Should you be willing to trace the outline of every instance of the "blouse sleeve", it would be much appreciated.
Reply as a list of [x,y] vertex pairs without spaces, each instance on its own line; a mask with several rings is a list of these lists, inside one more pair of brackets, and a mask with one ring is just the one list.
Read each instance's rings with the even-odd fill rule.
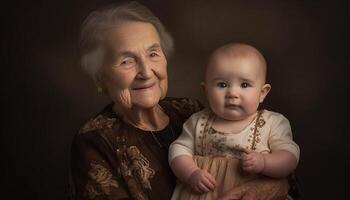
[[111,165],[108,153],[103,153],[108,151],[107,146],[99,143],[97,137],[91,138],[77,135],[75,138],[72,145],[71,154],[71,178],[75,193],[72,199],[83,200],[93,200],[106,199],[110,200],[129,199],[128,193],[121,179],[117,177],[117,172]]
[[298,162],[299,159],[300,151],[299,147],[293,140],[293,138],[290,124],[287,118],[286,118],[282,115],[280,115],[273,123],[271,129],[269,140],[269,145],[271,149],[272,153],[275,150],[285,150],[291,152],[296,158]]
[[181,155],[187,155],[192,157],[194,153],[194,141],[195,133],[196,129],[195,129],[198,119],[198,113],[196,113],[193,115],[184,123],[182,132],[180,136],[170,145],[169,150],[169,164],[175,158]]

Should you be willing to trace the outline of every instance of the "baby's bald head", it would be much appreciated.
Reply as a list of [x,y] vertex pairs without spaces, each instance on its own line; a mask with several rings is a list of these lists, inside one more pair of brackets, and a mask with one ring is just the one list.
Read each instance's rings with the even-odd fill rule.
[[241,43],[230,43],[220,47],[217,49],[210,55],[207,67],[206,68],[206,80],[210,70],[215,67],[220,60],[224,58],[239,59],[247,59],[256,66],[255,69],[258,70],[258,73],[264,84],[266,80],[267,66],[266,61],[262,54],[255,48],[254,47],[247,44]]

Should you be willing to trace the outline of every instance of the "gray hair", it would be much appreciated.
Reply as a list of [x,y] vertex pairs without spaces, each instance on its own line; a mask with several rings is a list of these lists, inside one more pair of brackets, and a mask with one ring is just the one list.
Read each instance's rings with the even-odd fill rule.
[[148,8],[136,2],[130,2],[120,5],[114,5],[91,12],[82,24],[80,39],[81,57],[81,64],[84,70],[96,81],[98,80],[98,75],[100,68],[103,64],[104,54],[103,40],[106,32],[107,31],[118,23],[128,21],[132,21],[150,23],[156,28],[160,38],[160,44],[165,55],[168,59],[170,57],[173,51],[174,47],[172,38],[160,21]]

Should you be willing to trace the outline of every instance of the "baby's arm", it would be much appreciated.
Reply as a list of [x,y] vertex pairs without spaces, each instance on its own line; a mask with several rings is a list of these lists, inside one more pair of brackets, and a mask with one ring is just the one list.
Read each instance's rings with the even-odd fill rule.
[[271,150],[271,153],[265,153],[267,154],[260,153],[250,150],[246,150],[242,158],[242,167],[245,171],[253,173],[261,173],[268,176],[277,178],[286,177],[296,168],[299,158],[300,151],[298,146],[293,140],[292,133],[289,121],[284,116],[279,114],[276,114],[272,116],[273,123],[271,125],[271,130],[269,135],[268,144]]
[[175,175],[183,182],[191,185],[193,189],[199,192],[207,192],[215,187],[215,179],[206,171],[199,168],[195,163],[193,159],[194,151],[194,141],[196,125],[200,116],[200,113],[196,113],[189,118],[184,124],[182,134],[170,145],[169,150],[169,163]]
[[288,176],[296,167],[298,162],[296,157],[290,152],[285,150],[278,150],[271,153],[265,153],[267,154],[260,153],[250,150],[246,150],[242,158],[242,168],[246,171],[252,173],[260,173],[271,177],[278,178],[282,178]]
[[209,192],[209,191],[214,189],[216,183],[214,177],[205,170],[198,168],[194,161],[192,157],[186,155],[182,155],[177,157],[172,161],[170,165],[172,169],[175,174],[181,181],[190,185],[195,191],[200,192]]

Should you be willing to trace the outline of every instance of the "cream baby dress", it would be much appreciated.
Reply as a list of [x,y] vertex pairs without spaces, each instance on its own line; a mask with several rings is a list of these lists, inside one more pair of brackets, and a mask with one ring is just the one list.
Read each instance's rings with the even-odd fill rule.
[[194,160],[199,168],[207,170],[215,179],[217,184],[214,190],[207,193],[200,194],[191,189],[188,185],[179,182],[176,187],[171,200],[215,200],[228,190],[243,183],[259,177],[256,175],[249,174],[241,170],[240,163],[241,155],[245,147],[262,153],[269,153],[275,150],[287,150],[294,154],[297,159],[299,159],[299,146],[293,141],[291,129],[289,122],[284,116],[278,113],[266,110],[260,110],[252,122],[239,133],[225,133],[215,130],[212,126],[215,116],[210,110],[206,109],[192,115],[185,123],[183,127],[183,131],[179,138],[172,143],[169,149],[169,164],[176,157],[182,155],[193,156]]

